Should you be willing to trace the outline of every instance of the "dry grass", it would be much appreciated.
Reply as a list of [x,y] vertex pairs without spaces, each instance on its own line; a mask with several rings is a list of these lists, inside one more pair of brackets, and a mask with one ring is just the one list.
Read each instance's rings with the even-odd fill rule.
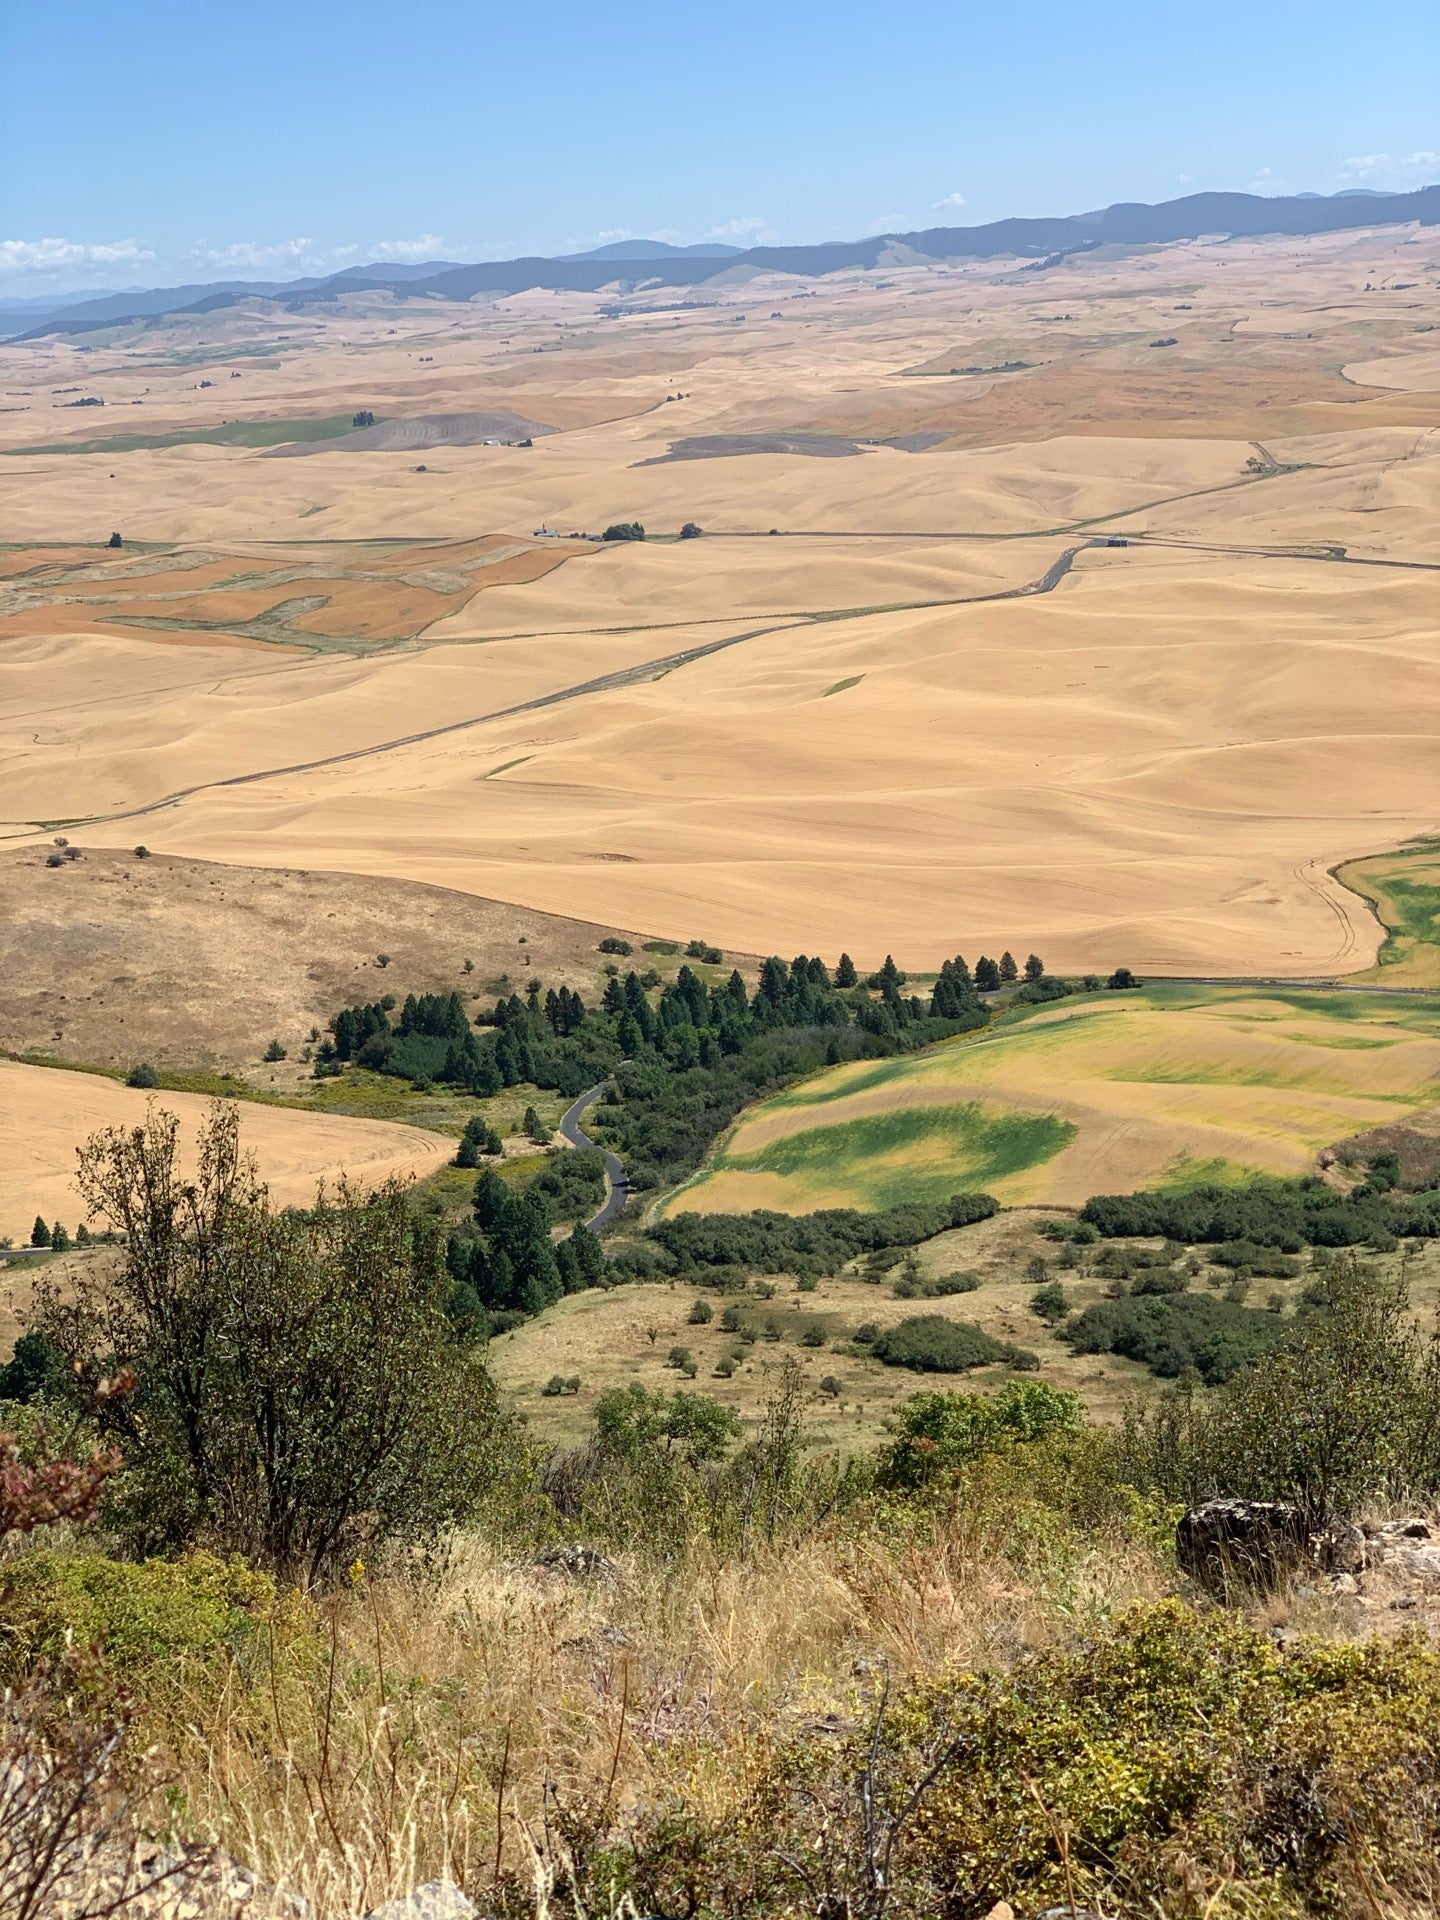
[[308,1687],[263,1682],[244,1698],[233,1690],[207,1719],[165,1730],[179,1761],[187,1819],[279,1889],[306,1898],[318,1920],[356,1914],[424,1880],[447,1875],[478,1894],[502,1871],[528,1880],[545,1857],[546,1796],[627,1810],[681,1796],[694,1808],[723,1811],[770,1742],[820,1715],[851,1716],[868,1696],[879,1667],[899,1677],[956,1663],[1003,1666],[1025,1650],[1066,1641],[1134,1599],[1155,1597],[1168,1585],[1161,1565],[1142,1549],[1042,1545],[1009,1557],[982,1536],[954,1527],[909,1543],[810,1539],[745,1565],[716,1563],[698,1550],[674,1572],[627,1560],[615,1580],[578,1581],[501,1559],[476,1540],[462,1541],[439,1587],[394,1578],[361,1584],[322,1608],[323,1669]]
[[[0,1051],[125,1070],[141,1058],[173,1071],[235,1069],[266,1090],[288,1091],[309,1073],[300,1058],[311,1026],[321,1027],[342,1006],[394,994],[458,991],[468,999],[523,988],[533,973],[594,1000],[604,982],[599,940],[622,929],[531,911],[466,893],[324,872],[235,867],[91,848],[76,834],[84,859],[50,870],[40,850],[0,852]],[[678,959],[641,953],[642,934],[629,932],[637,963],[673,975]],[[279,1069],[261,1058],[271,1037],[282,1039],[291,1058]],[[152,834],[149,822],[135,822],[134,841]]]

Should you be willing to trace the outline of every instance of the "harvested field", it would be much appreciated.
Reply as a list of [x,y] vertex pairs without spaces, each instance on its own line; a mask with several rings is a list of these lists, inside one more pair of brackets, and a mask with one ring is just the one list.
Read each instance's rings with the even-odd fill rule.
[[361,652],[414,640],[483,590],[539,579],[574,553],[515,539],[493,537],[446,543],[373,543],[356,548],[309,544],[218,553],[199,548],[137,558],[125,551],[92,555],[68,563],[39,549],[29,570],[12,569],[9,587],[0,587],[0,641],[85,631],[118,637],[138,633],[198,635],[320,650],[330,645]]
[[1268,992],[1174,987],[1076,999],[1037,1010],[919,1056],[840,1067],[749,1109],[704,1170],[666,1208],[738,1212],[766,1206],[793,1213],[844,1204],[876,1206],[983,1185],[1007,1203],[1078,1205],[1095,1192],[1313,1171],[1319,1152],[1342,1139],[1433,1107],[1440,1062],[1439,1001],[1349,993]]
[[[36,1214],[65,1223],[72,1234],[81,1217],[81,1201],[75,1182],[75,1151],[88,1135],[104,1127],[142,1124],[150,1102],[179,1116],[188,1149],[210,1103],[199,1095],[168,1092],[152,1096],[95,1073],[78,1073],[0,1060],[0,1107],[5,1123],[5,1151],[0,1157],[0,1233],[24,1244]],[[244,1107],[242,1138],[279,1206],[311,1202],[318,1182],[345,1174],[363,1186],[392,1177],[433,1172],[453,1154],[452,1139],[395,1123],[352,1119],[251,1103]]]
[[[63,337],[0,351],[17,410],[3,416],[0,478],[7,531],[36,551],[6,558],[0,633],[13,688],[0,715],[6,831],[21,838],[82,820],[87,845],[149,841],[183,857],[424,881],[521,906],[756,951],[819,951],[928,969],[945,952],[1037,947],[1055,968],[1308,978],[1370,967],[1384,929],[1329,870],[1437,830],[1432,773],[1440,724],[1435,582],[1440,565],[1440,446],[1423,301],[1383,285],[1415,274],[1414,235],[1394,230],[1078,256],[1051,275],[991,262],[718,287],[699,309],[560,292],[422,311],[386,298],[283,323],[233,309],[79,347]],[[243,394],[247,422],[378,416],[315,460],[276,460],[247,445],[173,444],[102,455],[37,453],[95,433],[50,398],[79,380],[110,408],[143,398],[146,435],[203,434]],[[528,426],[533,447],[447,443],[420,463],[406,434],[463,419],[482,441]],[[652,537],[622,550],[593,543],[606,525],[638,519]],[[127,548],[96,553],[114,526]]]

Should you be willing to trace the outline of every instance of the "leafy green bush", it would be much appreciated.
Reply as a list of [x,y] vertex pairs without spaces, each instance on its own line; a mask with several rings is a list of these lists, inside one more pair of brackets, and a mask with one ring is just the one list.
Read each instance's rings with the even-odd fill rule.
[[314,1651],[318,1644],[312,1610],[296,1594],[278,1595],[274,1580],[239,1561],[198,1552],[175,1561],[119,1562],[91,1552],[68,1554],[37,1551],[0,1563],[0,1684],[21,1689],[42,1661],[58,1666],[71,1650],[98,1650],[99,1667],[81,1669],[85,1684],[103,1691],[125,1689],[148,1705],[201,1690],[212,1696],[219,1693],[235,1660],[259,1656],[268,1630],[280,1641]]
[[908,1367],[913,1370],[952,1373],[963,1372],[1006,1359],[1012,1350],[1004,1343],[996,1340],[973,1323],[951,1320],[938,1314],[909,1317],[879,1336],[873,1346],[874,1355],[888,1365]]
[[1403,1286],[1387,1283],[1350,1258],[1331,1269],[1326,1307],[1285,1328],[1266,1313],[1253,1315],[1278,1329],[1264,1364],[1239,1371],[1213,1396],[1180,1391],[1147,1410],[1130,1412],[1118,1440],[1116,1471],[1133,1484],[1187,1503],[1221,1495],[1293,1501],[1316,1527],[1352,1515],[1372,1498],[1396,1500],[1440,1491],[1440,1341],[1414,1327]]
[[39,1288],[33,1326],[63,1355],[77,1391],[93,1402],[101,1380],[128,1366],[140,1379],[136,1396],[108,1399],[95,1416],[101,1437],[119,1447],[123,1461],[109,1516],[139,1553],[215,1545],[305,1582],[333,1575],[352,1560],[360,1544],[419,1543],[474,1515],[521,1457],[478,1352],[456,1341],[444,1307],[450,1290],[435,1230],[416,1218],[398,1182],[361,1198],[344,1189],[309,1212],[275,1212],[239,1146],[238,1111],[217,1101],[201,1131],[196,1177],[180,1170],[176,1117],[152,1110],[142,1127],[94,1135],[81,1152],[79,1178],[89,1209],[125,1235],[124,1261],[87,1270],[67,1293]]
[[881,1485],[913,1488],[928,1484],[984,1456],[1032,1444],[1058,1433],[1076,1433],[1085,1423],[1084,1407],[1079,1395],[1055,1389],[1042,1382],[1009,1382],[997,1395],[930,1391],[912,1396],[888,1424],[894,1439],[881,1451],[879,1473]]
[[649,1235],[685,1266],[737,1264],[762,1272],[796,1271],[796,1260],[815,1259],[821,1272],[833,1272],[862,1253],[870,1255],[867,1265],[874,1274],[887,1271],[903,1257],[903,1251],[948,1229],[988,1219],[998,1211],[998,1203],[987,1194],[956,1194],[946,1204],[916,1204],[871,1213],[836,1208],[799,1216],[760,1210],[745,1215],[680,1213],[654,1224]]
[[1181,1194],[1147,1191],[1128,1195],[1091,1197],[1080,1216],[1106,1238],[1163,1236],[1187,1244],[1245,1241],[1297,1254],[1304,1245],[1339,1247],[1364,1245],[1397,1235],[1426,1238],[1440,1236],[1440,1194],[1426,1194],[1395,1202],[1366,1184],[1347,1197],[1314,1175],[1290,1180],[1267,1178],[1236,1188],[1206,1186]]
[[1172,1291],[1161,1294],[1138,1294],[1093,1304],[1069,1322],[1062,1335],[1076,1353],[1112,1353],[1141,1362],[1161,1378],[1176,1378],[1191,1370],[1210,1386],[1224,1381],[1273,1350],[1285,1334],[1283,1326],[1274,1315],[1209,1295]]
[[1031,1312],[1048,1324],[1054,1324],[1066,1317],[1070,1310],[1070,1300],[1062,1284],[1057,1281],[1050,1281],[1035,1290],[1030,1297],[1029,1304]]
[[1133,1611],[1074,1650],[1040,1654],[1007,1673],[952,1673],[881,1693],[861,1724],[837,1741],[795,1738],[748,1776],[737,1803],[715,1812],[669,1808],[643,1817],[589,1869],[597,1887],[618,1876],[638,1912],[701,1912],[715,1920],[773,1920],[798,1913],[959,1920],[1007,1902],[1024,1915],[1050,1910],[1268,1920],[1430,1911],[1440,1842],[1440,1753],[1432,1734],[1440,1708],[1440,1657],[1418,1637],[1340,1646],[1301,1641],[1287,1650],[1225,1611],[1199,1615],[1170,1600]]

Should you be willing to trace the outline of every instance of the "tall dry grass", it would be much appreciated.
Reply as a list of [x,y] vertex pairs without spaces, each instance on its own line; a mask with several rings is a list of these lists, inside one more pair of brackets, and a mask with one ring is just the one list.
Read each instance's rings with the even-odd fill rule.
[[624,1559],[613,1578],[578,1579],[501,1557],[477,1537],[456,1541],[444,1574],[363,1578],[319,1607],[314,1664],[236,1677],[214,1705],[149,1731],[172,1749],[181,1818],[285,1896],[300,1895],[317,1920],[341,1920],[435,1878],[451,1878],[476,1896],[544,1901],[571,1812],[623,1827],[628,1810],[683,1803],[695,1813],[724,1814],[780,1735],[864,1713],[883,1674],[1007,1664],[1021,1652],[1064,1640],[1167,1585],[1163,1559],[1137,1544],[1091,1539],[1055,1526],[1005,1550],[955,1524],[884,1534],[834,1532],[774,1547],[746,1562],[719,1561],[699,1543],[676,1564]]

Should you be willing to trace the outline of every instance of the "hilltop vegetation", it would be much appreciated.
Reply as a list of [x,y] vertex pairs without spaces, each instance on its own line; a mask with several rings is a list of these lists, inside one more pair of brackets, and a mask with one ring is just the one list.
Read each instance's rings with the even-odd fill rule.
[[473,1029],[459,994],[408,996],[393,1022],[394,1000],[339,1010],[317,1058],[317,1074],[337,1072],[349,1061],[398,1078],[454,1085],[483,1098],[520,1083],[552,1088],[571,1098],[610,1075],[615,1081],[596,1120],[597,1132],[623,1156],[632,1188],[644,1191],[689,1174],[724,1127],[760,1093],[798,1078],[830,1060],[885,1056],[984,1025],[989,1016],[962,960],[946,962],[927,999],[901,992],[906,980],[891,961],[863,985],[846,955],[833,976],[820,958],[800,955],[790,962],[766,959],[753,995],[737,968],[712,985],[688,963],[662,988],[658,972],[611,974],[598,1007],[586,1005],[579,993],[531,979],[524,999],[513,992],[476,1017],[489,1031],[482,1040]]
[[[44,1298],[36,1329],[64,1358],[38,1404],[69,1422],[69,1455],[58,1459],[34,1417],[8,1456],[4,1519],[27,1546],[0,1561],[5,1680],[23,1689],[5,1733],[7,1759],[58,1787],[89,1766],[97,1789],[69,1799],[60,1831],[106,1844],[137,1820],[164,1836],[187,1874],[185,1843],[213,1838],[328,1920],[427,1878],[449,1877],[515,1920],[567,1900],[750,1920],[871,1911],[882,1845],[886,1910],[899,1920],[1080,1901],[1110,1913],[1357,1914],[1356,1876],[1373,1874],[1419,1911],[1434,1881],[1440,1659],[1417,1638],[1348,1644],[1334,1602],[1268,1591],[1257,1618],[1243,1589],[1222,1605],[1192,1606],[1169,1544],[1179,1501],[1219,1491],[1295,1501],[1309,1524],[1335,1530],[1377,1498],[1420,1499],[1440,1488],[1440,1367],[1395,1285],[1347,1255],[1308,1315],[1288,1318],[1268,1358],[1209,1394],[1187,1387],[1108,1429],[1043,1380],[1013,1379],[996,1394],[925,1391],[906,1400],[878,1449],[806,1457],[810,1394],[794,1359],[781,1366],[756,1424],[694,1388],[606,1390],[579,1445],[545,1449],[503,1410],[472,1332],[446,1316],[438,1243],[399,1191],[335,1196],[306,1213],[273,1213],[239,1157],[233,1108],[212,1121],[195,1183],[178,1176],[173,1125],[94,1140],[84,1156],[90,1198],[128,1240],[101,1256],[78,1299]],[[986,1203],[960,1199],[946,1213],[665,1223],[671,1251],[722,1277],[747,1260],[888,1256],[935,1227],[961,1235],[988,1226]],[[1261,1627],[1285,1610],[1331,1636],[1278,1642]],[[67,1745],[45,1733],[60,1683],[69,1689]],[[70,1540],[43,1531],[63,1511]]]

